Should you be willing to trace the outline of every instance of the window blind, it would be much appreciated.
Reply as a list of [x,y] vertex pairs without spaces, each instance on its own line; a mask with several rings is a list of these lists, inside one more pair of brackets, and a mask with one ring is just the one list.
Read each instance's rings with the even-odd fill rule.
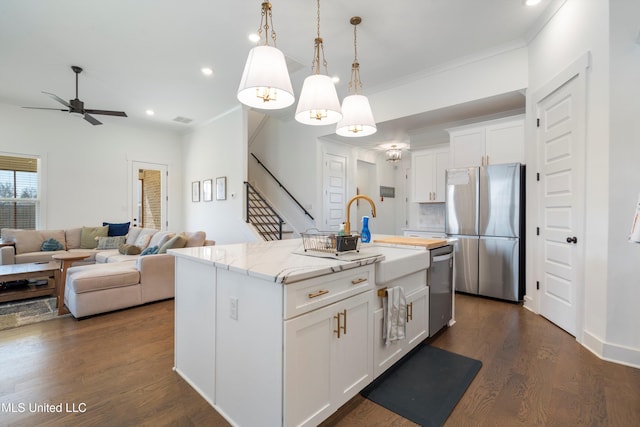
[[10,228],[33,229],[37,228],[40,204],[39,183],[39,162],[37,158],[0,155],[0,228]]

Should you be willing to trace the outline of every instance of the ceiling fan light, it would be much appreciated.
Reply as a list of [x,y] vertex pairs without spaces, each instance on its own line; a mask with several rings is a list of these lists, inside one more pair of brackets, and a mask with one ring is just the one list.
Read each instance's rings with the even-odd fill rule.
[[370,105],[367,97],[363,95],[350,95],[344,98],[342,105],[342,112],[343,116],[342,120],[338,122],[336,132],[338,135],[346,137],[362,137],[371,135],[375,133],[377,129]]
[[334,83],[329,76],[321,74],[313,74],[305,78],[295,114],[296,121],[308,125],[327,125],[336,123],[342,119],[342,115],[341,108]]
[[293,104],[295,98],[284,55],[280,50],[272,46],[262,45],[251,49],[248,56],[237,94],[237,98],[241,103],[254,108],[271,110],[285,108]]

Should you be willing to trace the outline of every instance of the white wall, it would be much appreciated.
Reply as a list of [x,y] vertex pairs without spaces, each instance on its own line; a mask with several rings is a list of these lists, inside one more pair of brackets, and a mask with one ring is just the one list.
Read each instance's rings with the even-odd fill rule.
[[[255,236],[249,231],[243,219],[244,199],[244,182],[247,176],[247,121],[246,114],[240,106],[210,121],[184,136],[182,145],[184,169],[182,186],[183,196],[181,201],[185,208],[185,225],[188,230],[204,230],[209,238],[215,240],[217,244],[228,244],[255,240]],[[209,202],[191,202],[191,182],[203,180],[213,179],[213,200]],[[227,177],[227,200],[216,200],[215,187],[217,177]]]
[[486,57],[471,58],[447,65],[437,70],[431,70],[409,82],[377,91],[368,95],[377,122],[381,122],[447,107],[527,88],[527,47],[519,47]]
[[321,192],[322,172],[318,159],[322,158],[319,149],[318,137],[325,131],[321,127],[305,126],[292,119],[284,121],[272,117],[266,119],[251,141],[248,153],[254,153],[309,213],[315,220],[310,219],[257,163],[250,155],[248,160],[249,180],[295,230],[301,233],[310,228],[318,228],[322,217],[322,196]]
[[627,242],[635,205],[640,191],[640,169],[637,162],[640,157],[640,57],[640,44],[635,42],[640,33],[640,2],[636,0],[616,0],[610,2],[610,28],[611,32],[610,51],[611,64],[610,73],[610,127],[609,141],[610,147],[609,211],[608,244],[609,266],[607,278],[607,308],[606,341],[615,345],[615,349],[607,348],[607,356],[616,359],[628,360],[631,356],[623,349],[628,348],[636,351],[636,365],[640,367],[640,359],[637,355],[640,350],[640,330],[635,326],[640,324],[640,312],[637,308],[640,294],[640,245]]
[[101,225],[102,221],[117,222],[131,220],[131,161],[167,164],[169,173],[168,184],[169,203],[168,208],[169,230],[181,230],[184,226],[181,197],[173,197],[181,194],[182,166],[180,139],[177,133],[134,126],[128,123],[126,118],[105,118],[102,126],[93,126],[85,121],[60,112],[31,110],[0,104],[0,152],[40,156],[42,160],[42,198],[43,218],[39,228],[52,229]]
[[[640,323],[640,313],[637,309],[637,302],[640,298],[638,249],[626,241],[630,229],[633,211],[640,187],[636,185],[640,177],[636,163],[638,151],[638,129],[637,118],[640,112],[638,97],[639,49],[634,43],[640,28],[637,20],[640,5],[634,0],[568,0],[529,46],[529,93],[533,93],[584,54],[590,53],[591,64],[586,73],[586,177],[584,245],[584,297],[583,330],[577,334],[584,345],[600,356],[623,363],[640,366],[640,334],[635,326]],[[532,298],[531,307],[535,310],[539,305],[538,296],[529,283],[527,295]],[[536,158],[535,149],[530,143],[527,153],[527,163],[535,167]],[[530,127],[528,141],[536,140]]]

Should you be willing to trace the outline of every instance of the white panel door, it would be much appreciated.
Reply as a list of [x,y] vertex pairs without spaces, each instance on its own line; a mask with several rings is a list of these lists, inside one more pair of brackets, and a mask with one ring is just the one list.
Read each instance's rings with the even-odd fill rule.
[[346,157],[325,153],[323,165],[323,181],[324,199],[323,203],[324,209],[324,225],[326,230],[338,229],[340,224],[346,220],[345,212],[346,208]]
[[583,107],[581,90],[579,84],[579,80],[576,76],[536,104],[540,122],[537,133],[540,168],[540,215],[541,261],[540,282],[541,288],[540,313],[575,337],[577,328],[577,287],[581,286],[580,279],[583,266],[578,253],[582,244],[582,219],[584,215],[583,199],[584,191],[584,142],[581,128],[584,124],[581,112]]

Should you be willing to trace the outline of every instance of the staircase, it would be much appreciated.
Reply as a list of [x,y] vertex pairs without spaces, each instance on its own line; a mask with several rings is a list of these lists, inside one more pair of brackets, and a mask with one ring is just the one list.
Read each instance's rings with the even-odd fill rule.
[[261,235],[264,240],[282,240],[284,236],[293,234],[293,231],[287,230],[283,230],[284,221],[271,206],[253,186],[245,181],[246,193],[246,212],[245,221],[253,225],[257,232]]

